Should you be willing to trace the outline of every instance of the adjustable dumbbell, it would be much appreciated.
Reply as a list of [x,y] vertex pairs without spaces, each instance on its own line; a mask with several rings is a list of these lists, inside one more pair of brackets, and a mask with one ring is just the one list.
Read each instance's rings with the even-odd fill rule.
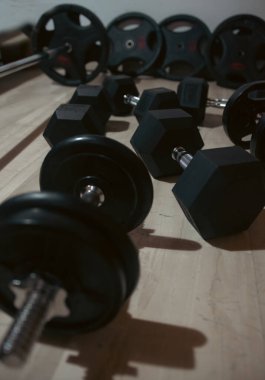
[[139,275],[139,262],[137,250],[122,228],[93,207],[69,195],[49,192],[22,194],[6,201],[0,207],[0,257],[1,279],[0,288],[1,296],[0,307],[15,319],[0,347],[0,360],[12,366],[17,366],[25,362],[33,344],[38,338],[43,328],[55,332],[74,333],[90,331],[101,327],[113,319],[135,288]]
[[141,97],[135,96],[129,93],[124,94],[124,103],[135,107],[133,112],[139,123],[143,117],[148,110],[171,109],[178,108],[178,99],[175,91],[161,87],[158,88],[148,89],[143,91]]
[[122,225],[124,229],[130,230],[141,224],[150,210],[153,198],[153,190],[151,178],[144,164],[129,148],[118,142],[102,136],[91,135],[89,136],[80,136],[69,138],[54,146],[47,155],[42,164],[40,172],[40,188],[44,191],[55,191],[72,194],[86,202],[92,203],[95,207],[99,207],[102,213],[111,217]]
[[185,170],[180,177],[172,190],[174,195],[187,218],[204,239],[211,239],[241,232],[249,227],[263,208],[265,203],[265,178],[264,169],[260,161],[251,155],[242,148],[237,146],[203,150],[198,151],[193,157],[181,147],[174,148],[172,152],[172,158]]
[[176,144],[187,146],[190,151],[194,153],[204,145],[203,141],[191,115],[180,109],[166,109],[164,110],[156,110],[147,112],[140,122],[138,127],[132,137],[130,141],[134,149],[143,160],[150,173],[155,178],[159,178],[181,174],[182,168],[174,163],[171,157],[171,153]]
[[4,65],[0,67],[0,77],[5,76],[13,72],[37,63],[39,63],[42,70],[50,77],[61,84],[75,86],[89,81],[96,77],[99,73],[105,69],[108,57],[108,37],[104,26],[95,14],[83,7],[71,4],[62,4],[46,12],[42,15],[32,31],[32,43],[33,55],[17,61]]
[[139,94],[133,78],[123,75],[106,77],[102,86],[98,85],[92,85],[80,84],[75,91],[68,104],[63,104],[58,107],[50,119],[43,135],[51,147],[66,138],[77,135],[86,134],[105,134],[106,124],[112,114],[117,115],[127,115],[131,113],[132,107],[123,103],[123,93],[127,90],[136,95]]
[[[252,134],[255,133],[260,118],[260,114],[265,112],[265,81],[250,82],[239,87],[228,100],[224,99],[207,99],[208,84],[205,80],[198,78],[185,78],[179,85],[177,93],[179,100],[179,106],[194,116],[197,125],[204,119],[206,106],[221,108],[223,109],[222,121],[224,129],[227,135],[233,143],[246,149],[250,149]],[[254,140],[257,141],[258,132]]]
[[222,120],[223,118],[223,126],[226,134],[235,145],[239,145],[245,149],[249,149],[252,137],[258,127],[261,114],[265,112],[265,80],[259,81],[247,83],[239,87],[232,95],[229,99],[224,110]]

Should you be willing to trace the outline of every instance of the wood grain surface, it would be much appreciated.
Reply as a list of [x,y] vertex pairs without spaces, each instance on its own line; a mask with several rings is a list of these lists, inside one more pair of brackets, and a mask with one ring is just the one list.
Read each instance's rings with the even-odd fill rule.
[[[33,351],[29,360],[21,370],[10,369],[0,364],[0,379],[7,380],[117,380],[124,379],[163,380],[265,380],[265,295],[265,211],[261,213],[248,230],[236,235],[208,242],[204,241],[185,218],[171,191],[176,178],[164,180],[153,180],[155,197],[152,209],[145,222],[130,234],[140,253],[141,274],[137,289],[115,319],[105,327],[92,333],[70,337],[43,334]],[[67,102],[74,90],[54,83],[35,68],[1,80],[0,115],[0,202],[15,194],[39,189],[38,179],[40,166],[49,148],[41,134],[50,116],[59,104]],[[222,127],[221,111],[209,108],[204,122],[200,129],[206,148],[232,145]],[[112,117],[107,126],[107,135],[130,147],[129,139],[137,126],[137,120],[132,116],[122,118]],[[140,93],[145,88],[164,86],[175,90],[177,83],[159,79],[143,78],[137,81]],[[210,83],[209,97],[229,97],[233,92]],[[4,334],[11,320],[9,316],[0,311],[0,338]],[[100,83],[103,78],[99,77],[92,83]]]

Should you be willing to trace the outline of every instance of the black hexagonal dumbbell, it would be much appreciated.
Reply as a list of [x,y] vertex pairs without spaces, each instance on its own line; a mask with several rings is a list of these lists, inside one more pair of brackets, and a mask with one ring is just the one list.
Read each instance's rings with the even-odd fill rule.
[[94,111],[99,119],[103,126],[107,123],[111,115],[111,108],[108,96],[103,86],[99,85],[92,85],[80,84],[76,89],[74,93],[69,102],[71,104],[83,104],[92,106]]
[[93,106],[84,104],[61,104],[55,111],[51,117],[44,131],[43,135],[46,140],[51,147],[65,139],[76,135],[91,134],[103,135],[105,132],[105,126],[100,120]]
[[97,113],[102,120],[103,124],[106,123],[111,114],[118,116],[130,115],[133,107],[124,103],[123,98],[124,94],[128,92],[136,96],[139,94],[138,90],[132,77],[125,75],[112,75],[105,78],[102,86],[95,86],[82,84],[78,86],[69,103],[85,104],[89,104],[93,105]]
[[205,79],[193,77],[185,77],[179,84],[177,90],[177,94],[179,105],[179,107],[191,114],[194,119],[196,124],[200,124],[204,120],[205,116],[206,107],[225,108],[228,99],[208,99],[208,90],[209,86],[207,81]]
[[185,171],[180,177],[172,190],[176,198],[188,219],[200,234],[206,240],[240,232],[248,228],[263,208],[265,203],[265,177],[264,170],[260,162],[242,148],[237,146],[203,150],[197,152],[193,157],[180,147],[175,148],[172,156]]
[[106,124],[112,114],[119,115],[123,115],[130,114],[133,106],[125,105],[123,101],[123,96],[126,91],[130,91],[137,96],[138,91],[132,78],[124,75],[106,77],[102,86],[96,85],[88,85],[82,84],[78,86],[68,104],[63,104],[58,107],[52,116],[43,134],[50,146],[52,146],[69,137],[84,134],[97,134],[101,135],[105,134]]
[[133,94],[128,93],[124,94],[124,101],[125,103],[135,107],[133,112],[139,123],[143,117],[147,112],[152,110],[169,109],[173,109],[178,107],[178,99],[177,95],[174,90],[167,89],[163,87],[158,87],[160,88],[147,89],[143,91],[141,97],[133,96]]
[[130,115],[132,111],[133,107],[132,105],[124,103],[123,95],[129,93],[134,96],[138,96],[139,92],[132,77],[125,75],[111,75],[113,76],[108,76],[104,79],[103,84],[104,89],[108,96],[109,101],[111,109],[113,115],[117,116],[121,116]]
[[171,155],[174,147],[181,144],[188,147],[193,154],[204,145],[199,132],[191,116],[181,109],[166,109],[164,110],[156,110],[147,112],[141,121],[136,131],[130,141],[134,149],[137,153],[144,161],[150,173],[154,178],[158,178],[180,174],[182,171],[181,167],[173,161]]

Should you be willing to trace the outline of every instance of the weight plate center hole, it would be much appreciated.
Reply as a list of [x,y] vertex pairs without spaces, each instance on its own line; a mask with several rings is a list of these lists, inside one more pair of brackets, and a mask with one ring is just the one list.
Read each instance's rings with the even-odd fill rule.
[[134,48],[135,44],[135,42],[131,39],[130,39],[125,42],[125,46],[127,49],[131,49]]
[[246,54],[244,50],[239,50],[238,55],[240,57],[245,57]]
[[66,49],[66,51],[68,54],[72,52],[73,48],[71,43],[67,42],[64,44],[64,45]]

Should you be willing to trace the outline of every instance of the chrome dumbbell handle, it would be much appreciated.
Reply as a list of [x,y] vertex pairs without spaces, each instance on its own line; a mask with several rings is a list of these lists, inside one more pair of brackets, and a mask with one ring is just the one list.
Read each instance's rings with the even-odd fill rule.
[[123,97],[123,99],[124,103],[132,106],[137,106],[138,103],[140,99],[140,97],[134,96],[129,94],[125,94]]
[[193,158],[193,156],[186,152],[184,148],[180,147],[175,147],[173,150],[172,154],[172,158],[176,161],[177,161],[181,168],[185,170]]
[[17,367],[24,364],[34,344],[40,335],[46,321],[55,315],[62,316],[70,313],[63,311],[62,313],[58,312],[52,312],[51,307],[59,290],[62,289],[59,286],[46,281],[34,273],[30,275],[30,281],[26,281],[30,284],[30,289],[26,292],[24,302],[17,315],[14,319],[7,333],[0,346],[0,360],[6,364],[13,367]]
[[220,98],[209,99],[208,97],[206,104],[206,106],[216,108],[225,108],[228,100],[223,98],[218,99]]

